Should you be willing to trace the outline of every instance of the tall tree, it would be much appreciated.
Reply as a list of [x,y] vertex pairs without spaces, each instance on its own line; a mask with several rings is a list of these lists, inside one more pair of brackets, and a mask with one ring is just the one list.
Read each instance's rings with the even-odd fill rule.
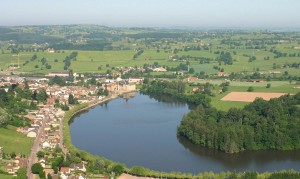
[[75,99],[73,95],[71,94],[69,94],[68,101],[69,104],[75,104]]

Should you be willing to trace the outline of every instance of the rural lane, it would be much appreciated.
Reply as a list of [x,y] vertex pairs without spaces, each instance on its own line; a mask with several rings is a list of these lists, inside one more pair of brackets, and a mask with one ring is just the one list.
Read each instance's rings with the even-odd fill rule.
[[37,158],[36,154],[39,150],[39,144],[41,143],[41,139],[44,134],[45,120],[44,118],[42,121],[42,126],[39,128],[38,133],[35,140],[34,139],[34,143],[31,149],[31,151],[30,155],[28,159],[27,170],[27,178],[30,179],[34,179],[35,177],[35,176],[31,171],[31,166],[35,163],[37,162]]

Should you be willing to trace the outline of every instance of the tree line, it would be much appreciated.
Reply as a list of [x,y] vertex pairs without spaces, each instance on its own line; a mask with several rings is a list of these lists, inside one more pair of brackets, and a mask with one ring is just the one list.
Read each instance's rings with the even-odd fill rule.
[[186,102],[189,104],[196,105],[201,105],[207,107],[211,106],[210,105],[210,100],[211,100],[207,95],[203,93],[193,94],[187,94],[186,91],[186,85],[187,84],[182,81],[161,81],[157,80],[149,81],[147,80],[143,82],[145,83],[142,88],[141,91],[147,94],[165,95],[169,95],[170,96]]
[[177,131],[178,135],[186,137],[194,143],[210,148],[226,152],[227,153],[235,153],[246,150],[261,150],[265,149],[286,150],[291,150],[300,149],[300,92],[295,95],[286,95],[279,98],[268,101],[259,98],[242,109],[233,108],[226,112],[220,111],[210,107],[199,106],[184,117],[179,126]]

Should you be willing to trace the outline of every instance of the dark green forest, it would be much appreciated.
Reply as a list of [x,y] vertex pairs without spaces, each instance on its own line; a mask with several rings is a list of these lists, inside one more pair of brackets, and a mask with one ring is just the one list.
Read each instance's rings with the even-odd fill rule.
[[233,108],[226,112],[215,110],[217,109],[199,106],[184,117],[178,129],[178,134],[187,138],[196,144],[226,152],[227,153],[235,153],[246,150],[261,150],[265,149],[284,150],[291,150],[300,149],[300,92],[295,95],[286,95],[279,98],[268,101],[259,98],[242,109]]

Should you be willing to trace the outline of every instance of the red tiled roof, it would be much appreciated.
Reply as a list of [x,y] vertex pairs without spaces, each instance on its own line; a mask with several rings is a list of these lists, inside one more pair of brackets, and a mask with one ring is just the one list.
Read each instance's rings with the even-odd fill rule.
[[70,168],[68,167],[61,167],[60,172],[65,173],[70,173]]

